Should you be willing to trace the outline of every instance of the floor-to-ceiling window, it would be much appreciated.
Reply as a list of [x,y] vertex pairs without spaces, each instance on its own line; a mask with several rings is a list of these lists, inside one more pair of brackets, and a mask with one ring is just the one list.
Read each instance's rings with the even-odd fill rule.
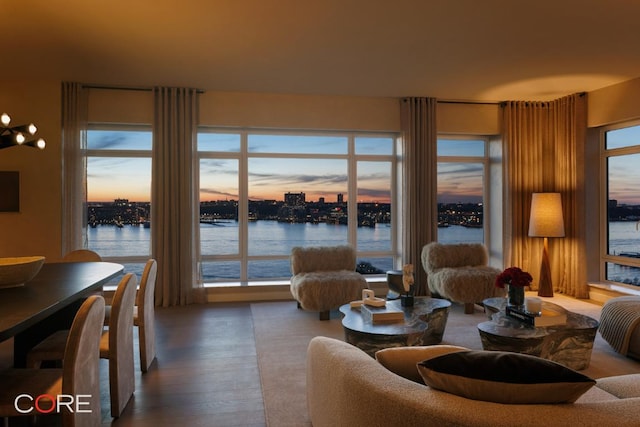
[[640,178],[640,123],[635,122],[605,128],[603,132],[602,161],[604,171],[602,209],[604,221],[601,228],[604,245],[601,252],[602,266],[602,279],[640,287],[640,189],[638,185]]
[[481,137],[471,137],[439,136],[437,143],[438,164],[437,170],[438,210],[438,241],[442,243],[486,243],[488,223],[484,221],[488,208],[486,201],[489,188],[487,184],[488,156],[488,141]]
[[96,251],[103,259],[123,263],[127,271],[134,272],[140,275],[144,264],[150,256],[150,232],[151,220],[150,215],[152,136],[151,126],[109,125],[92,125],[87,132],[86,170],[87,182],[87,248]]
[[291,132],[202,128],[198,135],[198,147],[200,174],[200,243],[203,277],[206,283],[225,282],[239,282],[244,283],[286,279],[290,277],[289,255],[292,247],[349,244],[356,248],[358,256],[358,270],[366,274],[381,274],[394,267],[397,243],[394,223],[396,160],[396,135],[349,132]]

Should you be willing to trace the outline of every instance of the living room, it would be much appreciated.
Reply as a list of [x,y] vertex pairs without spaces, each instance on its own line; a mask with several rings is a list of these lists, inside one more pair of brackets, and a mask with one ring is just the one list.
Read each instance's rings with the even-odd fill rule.
[[[586,126],[583,130],[584,157],[578,165],[585,175],[572,211],[581,213],[583,259],[578,261],[584,286],[578,296],[601,302],[624,293],[637,293],[637,288],[605,280],[603,250],[607,243],[602,235],[603,171],[600,154],[601,130],[621,123],[631,127],[640,116],[640,67],[633,30],[637,6],[629,4],[614,9],[602,1],[585,10],[580,1],[562,5],[546,1],[529,10],[499,2],[479,9],[473,0],[457,6],[425,5],[417,1],[398,7],[329,3],[321,7],[285,1],[271,8],[259,2],[250,5],[198,5],[184,15],[185,28],[151,33],[153,27],[179,28],[171,18],[175,7],[170,1],[154,5],[156,16],[141,4],[109,9],[78,2],[62,11],[59,7],[12,1],[8,11],[41,24],[43,39],[32,39],[19,24],[25,19],[11,20],[5,28],[13,35],[8,57],[18,59],[15,67],[3,67],[0,103],[16,124],[34,122],[48,144],[43,151],[21,147],[2,150],[0,170],[20,172],[20,212],[0,214],[3,236],[0,257],[44,255],[49,263],[61,260],[69,237],[63,227],[70,197],[63,184],[62,82],[80,82],[87,91],[89,123],[152,124],[154,119],[153,86],[190,87],[199,89],[198,125],[220,128],[247,129],[384,132],[402,135],[401,100],[406,97],[434,97],[438,135],[478,135],[499,140],[503,129],[502,102],[512,100],[536,102],[554,101],[573,94],[586,93]],[[256,286],[205,286],[206,300],[212,303],[291,299],[288,283]],[[508,268],[514,255],[505,252],[504,242],[513,231],[504,228],[502,186],[495,187],[486,203],[491,209],[488,244],[492,265]],[[411,25],[425,30],[409,43],[389,38],[386,33],[400,33]],[[199,46],[184,56],[169,53],[173,37],[183,43]],[[504,36],[519,30],[529,33],[519,46],[510,46]],[[537,245],[527,266],[535,276],[540,262]],[[207,52],[201,39],[224,41]],[[551,174],[554,168],[531,163],[526,166]],[[186,42],[189,27],[199,30]],[[157,54],[146,59],[141,51]],[[392,23],[394,30],[379,29]]]

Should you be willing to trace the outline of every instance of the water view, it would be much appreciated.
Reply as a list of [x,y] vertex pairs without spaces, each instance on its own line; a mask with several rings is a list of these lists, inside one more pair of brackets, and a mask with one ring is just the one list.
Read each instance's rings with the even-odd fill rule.
[[[293,246],[308,245],[319,246],[321,245],[347,244],[347,227],[342,225],[319,223],[290,223],[274,221],[255,221],[248,224],[249,256],[287,256]],[[150,229],[142,226],[128,225],[121,227],[110,225],[101,225],[88,230],[89,249],[96,251],[106,258],[149,255]],[[238,250],[238,225],[236,221],[229,220],[214,224],[201,224],[202,256],[234,255]],[[610,227],[610,254],[640,254],[640,233],[634,222],[611,222]],[[390,228],[388,224],[376,224],[376,227],[358,227],[357,232],[358,247],[373,251],[390,251]],[[257,260],[249,262],[249,278],[254,279],[286,278],[290,276],[289,259],[277,260]],[[202,267],[204,281],[237,280],[240,276],[240,261],[226,261],[205,262]],[[483,229],[454,225],[438,228],[439,242],[448,243],[483,242]],[[607,277],[611,280],[640,286],[640,269],[608,263]],[[358,259],[359,263],[368,263],[381,271],[393,269],[391,257]],[[127,265],[129,271],[141,274],[142,265]]]

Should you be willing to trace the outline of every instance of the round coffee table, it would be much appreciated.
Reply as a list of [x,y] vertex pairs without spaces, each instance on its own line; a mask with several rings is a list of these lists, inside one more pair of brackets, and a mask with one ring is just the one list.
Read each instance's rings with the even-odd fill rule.
[[599,322],[593,318],[569,311],[553,303],[543,301],[543,307],[552,308],[566,312],[567,320],[565,324],[542,327],[533,327],[506,315],[505,311],[506,303],[506,298],[490,298],[482,301],[491,320],[479,324],[478,328],[484,350],[509,351],[533,355],[557,362],[575,370],[585,369],[589,366],[591,354]]
[[376,351],[385,348],[403,346],[430,345],[439,343],[442,341],[451,302],[441,299],[426,297],[415,297],[414,307],[402,307],[400,300],[386,301],[387,307],[399,309],[404,312],[404,321],[389,323],[372,323],[364,320],[359,308],[351,308],[349,304],[342,305],[339,310],[344,315],[342,322],[345,335],[345,341],[358,347],[373,357]]

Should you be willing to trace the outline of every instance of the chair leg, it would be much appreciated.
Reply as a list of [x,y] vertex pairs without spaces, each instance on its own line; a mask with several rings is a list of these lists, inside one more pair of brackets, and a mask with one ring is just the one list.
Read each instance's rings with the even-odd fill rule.
[[464,314],[473,314],[474,312],[474,303],[464,303]]
[[330,318],[330,312],[331,311],[327,310],[319,313],[319,320],[324,321],[329,320]]

